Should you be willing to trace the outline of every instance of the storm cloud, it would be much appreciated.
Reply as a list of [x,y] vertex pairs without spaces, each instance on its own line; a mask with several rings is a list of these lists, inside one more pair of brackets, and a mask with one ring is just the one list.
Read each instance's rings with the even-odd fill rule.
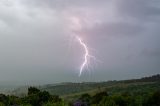
[[[0,3],[0,81],[3,82],[25,84],[39,84],[74,81],[94,81],[115,80],[133,78],[155,74],[160,72],[160,30],[159,31],[160,23],[160,1],[156,0],[100,0],[37,0],[1,0]],[[83,59],[83,48],[72,38],[72,34],[76,34],[82,37],[83,39],[91,49],[91,54],[98,58],[101,62],[93,63],[91,68],[91,72],[85,70],[80,78],[78,77],[79,67]],[[72,25],[71,19],[78,21],[77,26]]]

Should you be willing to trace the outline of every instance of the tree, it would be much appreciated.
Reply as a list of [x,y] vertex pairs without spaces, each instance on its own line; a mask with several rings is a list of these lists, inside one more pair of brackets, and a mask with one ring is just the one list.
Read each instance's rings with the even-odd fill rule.
[[108,96],[108,93],[106,92],[101,92],[99,93],[98,93],[92,97],[92,104],[99,104],[99,103],[103,98],[104,97]]
[[45,103],[52,100],[52,96],[48,93],[50,92],[45,91],[41,91],[38,89],[34,87],[30,87],[29,89],[28,87],[28,101],[31,105],[36,106],[40,106]]
[[79,99],[83,102],[88,102],[89,104],[91,97],[88,93],[85,93],[84,95],[83,93]]
[[11,96],[8,96],[9,100],[9,105],[19,105],[21,103],[21,99],[18,97],[13,95],[9,95]]
[[28,95],[38,94],[40,91],[40,90],[34,87],[29,87],[28,90]]
[[155,91],[152,95],[148,97],[147,101],[145,101],[143,105],[146,106],[160,106],[160,91]]
[[52,95],[51,98],[52,102],[57,103],[57,102],[61,102],[63,100],[57,95]]
[[9,99],[6,95],[2,94],[0,94],[0,102],[6,105],[8,105],[9,101]]
[[51,99],[51,95],[46,91],[42,91],[44,92],[40,92],[38,95],[41,102],[47,102]]
[[41,106],[40,103],[39,99],[40,101],[38,94],[31,94],[33,95],[29,95],[28,98],[28,102],[33,106]]
[[103,97],[103,98],[100,102],[98,106],[117,106],[114,100],[110,97]]

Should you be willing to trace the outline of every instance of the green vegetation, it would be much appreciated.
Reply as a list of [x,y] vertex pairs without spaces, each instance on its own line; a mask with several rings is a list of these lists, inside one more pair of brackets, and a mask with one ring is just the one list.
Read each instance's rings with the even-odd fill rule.
[[[137,79],[120,81],[114,81],[95,83],[77,83],[79,84],[73,83],[68,83],[68,88],[67,86],[66,84],[60,85],[55,86],[55,88],[53,86],[49,86],[49,88],[45,87],[35,88],[37,87],[29,87],[26,95],[22,96],[8,95],[0,94],[0,106],[160,106],[160,75],[154,75],[156,76],[146,77],[141,79]],[[56,88],[60,88],[59,92],[64,86],[66,87],[62,89],[66,89],[65,91],[61,93],[61,96],[56,95],[55,90],[59,90]],[[52,94],[49,92],[52,88],[54,89],[52,93]],[[67,92],[69,88],[73,88],[72,89]],[[50,89],[49,91],[46,89]]]
[[[160,83],[157,82],[160,82],[160,74],[149,77],[146,77],[139,79],[126,80],[120,81],[115,81],[99,82],[92,82],[74,83],[64,83],[52,85],[52,84],[47,85],[39,87],[39,89],[48,91],[50,94],[55,95],[66,96],[75,94],[93,92],[106,89],[110,92],[116,93],[117,92],[125,92],[127,89],[127,91],[132,90],[130,91],[136,90],[134,91],[140,90],[140,93],[144,87],[147,89],[147,93],[149,89],[150,91],[156,90],[160,87],[158,86],[156,86],[160,84]],[[123,90],[124,88],[124,91]]]
[[59,96],[55,95],[51,95],[46,91],[41,91],[38,89],[34,87],[29,87],[28,90],[28,95],[27,95],[24,97],[19,97],[11,95],[7,95],[7,96],[3,94],[0,95],[0,106],[13,106],[11,105],[16,106],[66,106],[65,104]]

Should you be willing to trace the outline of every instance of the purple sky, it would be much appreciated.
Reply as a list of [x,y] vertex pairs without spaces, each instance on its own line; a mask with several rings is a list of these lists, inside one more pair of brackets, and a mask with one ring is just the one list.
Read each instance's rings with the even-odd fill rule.
[[[0,3],[0,83],[35,84],[41,84],[62,82],[66,82],[73,81],[71,82],[88,81],[95,81],[118,80],[132,78],[141,78],[139,77],[160,73],[160,23],[160,0],[1,0]],[[78,77],[80,65],[83,61],[84,50],[74,38],[74,34],[80,36],[90,49],[90,53],[102,62],[91,61],[90,67],[90,71],[84,70],[81,77]]]

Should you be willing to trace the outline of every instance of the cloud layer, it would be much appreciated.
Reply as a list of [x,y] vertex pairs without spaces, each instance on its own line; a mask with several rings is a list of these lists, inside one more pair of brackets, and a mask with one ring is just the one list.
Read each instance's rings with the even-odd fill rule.
[[[159,33],[160,21],[160,7],[159,9],[160,2],[156,0],[122,0],[120,1],[110,0],[51,0],[2,0],[0,2],[0,77],[1,82],[12,82],[27,83],[49,83],[69,81],[93,81],[106,80],[119,79],[134,78],[151,74],[159,73],[160,65],[160,50],[159,43],[160,37]],[[91,49],[92,54],[102,61],[93,67],[90,75],[88,71],[84,72],[81,78],[77,78],[79,67],[83,59],[83,49],[72,36],[75,34],[81,36]]]

